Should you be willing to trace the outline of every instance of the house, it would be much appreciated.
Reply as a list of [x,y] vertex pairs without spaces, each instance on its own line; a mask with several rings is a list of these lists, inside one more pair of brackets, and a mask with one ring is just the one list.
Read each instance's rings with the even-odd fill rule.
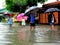
[[[45,11],[49,8],[56,8],[60,9],[60,1],[56,1],[58,2],[54,2],[46,4],[45,4],[42,6],[42,10],[44,10],[44,12],[41,12],[39,18],[40,16],[39,20],[39,23],[44,24],[48,24],[48,13],[45,13]],[[55,25],[56,24],[60,24],[60,12],[56,11],[54,13],[53,11],[56,21]]]

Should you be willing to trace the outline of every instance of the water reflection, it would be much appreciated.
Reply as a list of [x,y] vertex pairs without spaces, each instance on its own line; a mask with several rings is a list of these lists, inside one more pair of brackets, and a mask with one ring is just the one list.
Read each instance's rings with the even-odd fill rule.
[[[16,44],[15,42],[16,42],[17,32],[15,32],[15,29],[14,30],[9,29],[8,25],[4,23],[0,23],[0,45],[14,45],[14,43]],[[14,42],[15,39],[15,42]],[[14,42],[14,43],[13,42]],[[18,43],[17,44],[18,44]]]
[[26,30],[28,31],[22,30],[23,31],[19,32],[18,36],[20,44],[23,45],[33,45],[34,39],[34,31]]
[[[44,25],[46,26],[38,26],[37,25],[36,30],[31,31],[29,30],[29,26],[26,26],[22,28],[23,27],[19,26],[17,28],[17,26],[12,28],[11,30],[8,26],[9,25],[5,25],[0,23],[0,27],[1,25],[0,30],[0,45],[40,45],[41,43],[51,43],[60,42],[60,38],[59,40],[60,36],[60,27],[55,28],[58,29],[53,31],[49,29],[51,28],[48,26]],[[48,27],[48,29],[46,28]],[[2,27],[3,27],[3,28],[2,29]],[[42,44],[42,45],[43,45],[44,44]]]
[[42,32],[38,33],[40,32],[36,33],[35,34],[35,38],[36,36],[35,41],[40,43],[43,42],[43,43],[47,42],[51,43],[52,42],[58,42],[60,39],[59,40],[60,36],[60,33],[59,35],[58,31],[50,31],[52,30],[44,32],[40,33]]
[[19,39],[19,40],[26,41],[28,41],[29,37],[29,33],[31,32],[23,30],[21,32],[20,31],[18,35]]
[[31,31],[30,32],[29,42],[34,43],[35,41],[35,30]]

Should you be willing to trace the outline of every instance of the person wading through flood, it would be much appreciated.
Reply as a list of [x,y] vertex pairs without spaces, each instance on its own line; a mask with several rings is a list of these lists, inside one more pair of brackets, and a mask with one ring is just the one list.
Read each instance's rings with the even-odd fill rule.
[[49,13],[48,17],[48,21],[50,25],[52,30],[54,30],[54,25],[56,21],[56,20],[54,16],[53,12]]
[[13,23],[13,21],[12,16],[9,16],[8,21],[9,26],[12,27]]
[[31,11],[30,18],[30,30],[35,30],[35,18],[34,11]]

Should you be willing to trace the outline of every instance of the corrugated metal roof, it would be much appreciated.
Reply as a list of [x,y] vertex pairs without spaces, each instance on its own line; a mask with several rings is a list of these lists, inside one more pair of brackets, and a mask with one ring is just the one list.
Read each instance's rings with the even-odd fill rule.
[[8,12],[8,11],[5,7],[4,9],[0,9],[0,13]]

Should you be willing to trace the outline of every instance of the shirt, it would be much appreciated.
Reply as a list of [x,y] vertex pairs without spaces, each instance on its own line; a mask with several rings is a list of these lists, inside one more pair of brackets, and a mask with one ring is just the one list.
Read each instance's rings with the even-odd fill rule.
[[34,14],[31,14],[30,17],[30,21],[31,23],[35,23],[35,18]]
[[10,17],[8,20],[8,24],[12,24],[13,23],[13,19]]

